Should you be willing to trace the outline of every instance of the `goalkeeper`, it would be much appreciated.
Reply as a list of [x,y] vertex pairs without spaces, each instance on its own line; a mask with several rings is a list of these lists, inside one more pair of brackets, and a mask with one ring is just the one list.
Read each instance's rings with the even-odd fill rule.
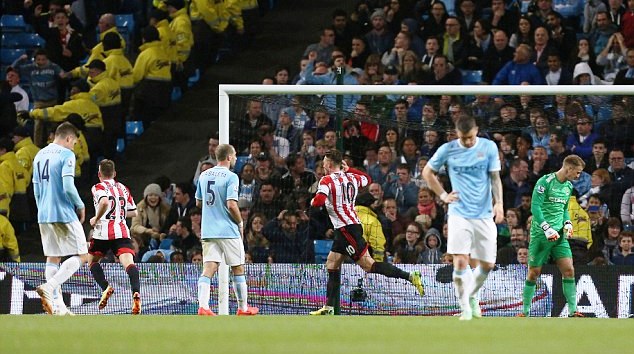
[[552,257],[556,263],[562,275],[563,293],[569,308],[570,317],[583,317],[583,315],[577,312],[575,278],[571,250],[567,239],[572,237],[573,230],[568,211],[568,202],[573,190],[572,181],[578,179],[585,166],[584,162],[578,155],[569,155],[564,160],[562,168],[556,172],[545,175],[538,180],[532,194],[531,210],[533,217],[530,230],[529,257],[528,263],[529,269],[523,293],[523,312],[518,316],[529,317],[531,304],[536,288],[536,281],[541,273],[541,267]]

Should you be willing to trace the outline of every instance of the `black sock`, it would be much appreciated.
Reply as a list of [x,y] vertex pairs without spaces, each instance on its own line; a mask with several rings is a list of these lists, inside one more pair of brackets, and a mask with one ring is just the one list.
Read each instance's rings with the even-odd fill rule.
[[136,292],[140,292],[140,286],[139,273],[138,269],[135,264],[130,264],[126,269],[127,274],[128,274],[131,286],[132,291],[133,295]]
[[376,273],[381,274],[388,277],[395,278],[399,278],[410,281],[410,274],[400,269],[389,263],[383,262],[374,262],[370,271],[370,273]]
[[105,291],[108,286],[108,283],[105,277],[103,270],[101,266],[98,262],[93,262],[90,266],[90,270],[93,276],[93,277],[103,291]]
[[335,270],[328,270],[327,296],[327,301],[326,306],[332,306],[337,313],[339,311],[340,303],[340,297],[341,275],[341,269]]

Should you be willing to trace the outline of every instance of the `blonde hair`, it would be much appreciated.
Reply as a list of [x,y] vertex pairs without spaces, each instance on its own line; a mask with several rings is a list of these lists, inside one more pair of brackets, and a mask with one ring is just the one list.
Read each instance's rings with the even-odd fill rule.
[[583,159],[577,155],[569,155],[564,159],[563,164],[569,166],[577,167],[581,167],[582,169],[585,167],[585,163]]

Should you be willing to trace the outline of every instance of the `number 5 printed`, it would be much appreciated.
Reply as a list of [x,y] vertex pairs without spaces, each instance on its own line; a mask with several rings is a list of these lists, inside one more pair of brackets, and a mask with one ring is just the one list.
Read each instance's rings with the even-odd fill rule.
[[208,197],[207,198],[206,205],[210,206],[214,205],[215,201],[216,198],[215,193],[212,187],[213,186],[215,185],[215,181],[208,181],[207,186],[207,190],[206,192]]

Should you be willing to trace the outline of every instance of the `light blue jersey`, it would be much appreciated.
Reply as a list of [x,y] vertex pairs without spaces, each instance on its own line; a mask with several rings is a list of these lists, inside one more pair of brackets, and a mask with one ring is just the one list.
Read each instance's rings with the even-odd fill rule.
[[199,179],[196,190],[196,199],[202,201],[201,239],[236,238],[241,238],[238,226],[231,216],[226,205],[226,200],[238,200],[239,179],[237,175],[224,167],[216,166],[201,173]]
[[457,215],[469,219],[477,219],[492,218],[492,198],[490,173],[501,169],[497,147],[495,143],[487,139],[477,138],[474,147],[466,148],[460,144],[459,139],[443,144],[432,157],[428,164],[434,171],[438,171],[445,164],[449,175],[453,190],[458,192],[458,201],[449,204],[448,215]]
[[33,175],[32,180],[38,208],[38,223],[68,223],[79,220],[75,210],[75,206],[64,190],[63,181],[64,176],[75,177],[75,165],[76,161],[73,151],[57,144],[51,143],[36,154],[33,164]]

